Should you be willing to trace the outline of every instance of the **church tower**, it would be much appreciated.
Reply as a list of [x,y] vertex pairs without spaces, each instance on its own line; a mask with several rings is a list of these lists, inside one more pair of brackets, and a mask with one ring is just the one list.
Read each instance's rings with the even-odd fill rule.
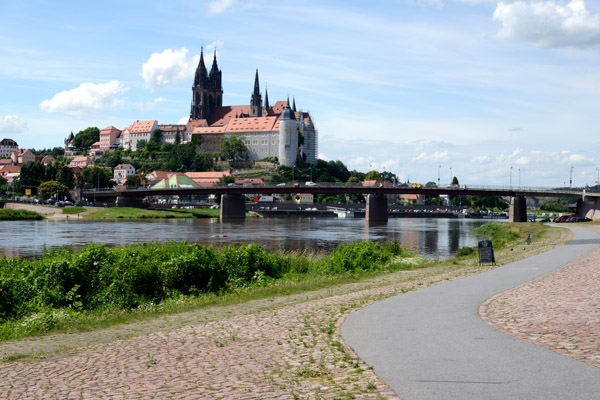
[[259,83],[258,70],[256,70],[255,80],[254,87],[254,91],[251,97],[251,112],[250,117],[262,117],[262,98],[259,87]]
[[199,63],[195,74],[194,85],[192,89],[193,94],[190,115],[190,120],[204,119],[208,119],[210,113],[214,108],[222,106],[222,97],[223,93],[221,77],[221,72],[218,68],[216,56],[216,49],[210,73],[208,73],[204,62],[203,53],[202,49]]

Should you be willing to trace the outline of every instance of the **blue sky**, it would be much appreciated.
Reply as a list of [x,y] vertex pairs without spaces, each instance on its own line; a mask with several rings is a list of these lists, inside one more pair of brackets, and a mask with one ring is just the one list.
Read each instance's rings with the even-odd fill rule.
[[90,126],[123,128],[136,120],[156,119],[161,123],[175,123],[189,115],[193,75],[202,44],[209,65],[215,48],[223,75],[224,105],[249,104],[255,70],[259,70],[262,91],[267,84],[271,103],[293,95],[299,108],[311,112],[319,132],[319,154],[322,159],[343,161],[350,169],[393,171],[402,181],[421,182],[434,181],[449,182],[451,173],[467,184],[542,186],[568,185],[572,173],[573,185],[594,185],[598,179],[600,135],[600,2],[589,0],[515,0],[277,1],[256,0],[162,1],[2,1],[0,13],[0,136],[15,139],[23,149],[61,146],[65,136]]

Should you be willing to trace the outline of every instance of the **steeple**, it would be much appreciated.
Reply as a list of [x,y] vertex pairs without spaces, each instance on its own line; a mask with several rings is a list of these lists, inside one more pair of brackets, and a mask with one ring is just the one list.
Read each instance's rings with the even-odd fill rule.
[[293,104],[292,109],[295,113],[297,110],[296,110],[295,95],[293,98]]
[[254,89],[253,93],[251,97],[251,117],[262,117],[262,97],[260,93],[259,81],[258,72],[257,68],[255,76]]
[[199,63],[196,70],[194,82],[190,117],[191,120],[202,119],[207,119],[214,108],[222,106],[222,95],[223,93],[221,81],[221,72],[218,68],[216,56],[216,48],[214,55],[212,67],[209,75],[206,68],[203,56],[203,46],[202,48]]
[[268,97],[268,94],[267,87],[265,87],[265,109],[266,111],[269,107],[270,108]]

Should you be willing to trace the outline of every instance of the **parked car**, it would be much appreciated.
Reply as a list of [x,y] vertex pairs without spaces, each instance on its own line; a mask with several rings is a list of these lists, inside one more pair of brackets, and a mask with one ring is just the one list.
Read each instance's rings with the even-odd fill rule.
[[317,184],[311,181],[308,181],[304,183],[306,184],[304,185],[309,186],[316,186]]
[[568,222],[566,221],[570,218],[576,217],[576,215],[572,214],[568,214],[560,216],[553,220],[557,223]]

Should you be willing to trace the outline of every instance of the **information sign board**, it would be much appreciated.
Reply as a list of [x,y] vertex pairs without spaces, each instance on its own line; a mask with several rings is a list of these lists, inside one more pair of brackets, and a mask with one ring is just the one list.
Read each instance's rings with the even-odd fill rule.
[[491,240],[478,241],[479,259],[479,264],[488,263],[495,265],[495,260],[493,246]]

